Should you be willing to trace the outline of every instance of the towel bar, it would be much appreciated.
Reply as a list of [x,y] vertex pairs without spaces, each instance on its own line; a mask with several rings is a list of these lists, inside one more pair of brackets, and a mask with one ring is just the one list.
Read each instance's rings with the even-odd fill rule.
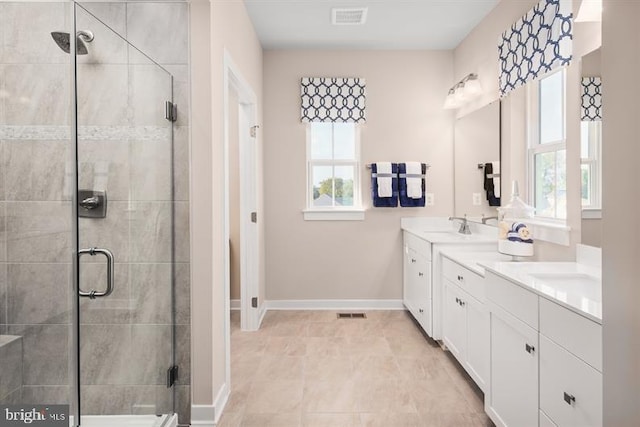
[[[373,168],[372,167],[372,164],[366,164],[366,168],[369,169]],[[426,168],[427,170],[431,168],[431,165],[430,164],[426,164]]]

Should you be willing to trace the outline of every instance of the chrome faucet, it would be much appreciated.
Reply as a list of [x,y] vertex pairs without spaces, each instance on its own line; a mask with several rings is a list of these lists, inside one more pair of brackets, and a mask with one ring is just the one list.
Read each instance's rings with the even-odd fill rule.
[[462,234],[468,235],[472,234],[470,229],[469,226],[467,218],[465,213],[465,215],[463,218],[457,217],[449,217],[449,220],[460,220],[461,222],[458,232]]
[[486,225],[487,221],[491,220],[492,219],[498,220],[498,216],[493,216],[485,217],[484,214],[481,220],[483,222],[481,223]]

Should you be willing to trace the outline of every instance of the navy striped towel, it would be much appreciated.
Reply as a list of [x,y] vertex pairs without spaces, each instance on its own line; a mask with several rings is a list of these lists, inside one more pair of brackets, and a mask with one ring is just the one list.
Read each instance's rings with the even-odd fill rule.
[[[425,194],[426,192],[426,181],[425,177],[426,171],[426,164],[422,163],[421,168],[422,173],[418,176],[412,176],[415,174],[407,174],[407,163],[399,163],[398,168],[399,180],[398,185],[400,206],[405,207],[424,207],[426,200]],[[421,187],[422,189],[420,198],[415,198],[409,197],[407,182],[407,178],[421,178]]]
[[[398,207],[398,163],[391,163],[391,173],[392,193],[391,197],[379,197],[378,184],[378,179],[377,166],[375,162],[371,166],[372,198],[374,207]],[[386,176],[380,176],[380,178],[390,178]]]

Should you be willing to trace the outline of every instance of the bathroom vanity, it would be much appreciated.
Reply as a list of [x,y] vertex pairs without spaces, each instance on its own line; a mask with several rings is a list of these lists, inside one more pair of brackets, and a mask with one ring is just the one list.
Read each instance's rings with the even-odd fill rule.
[[602,425],[602,352],[601,271],[597,260],[589,254],[589,249],[578,246],[578,263],[486,263],[485,287],[490,326],[490,369],[489,386],[485,392],[485,410],[497,426],[531,426],[552,427],[577,426],[586,427]]
[[483,261],[507,261],[511,258],[493,251],[471,252],[464,252],[457,250],[442,251],[443,316],[443,331],[442,340],[447,349],[451,352],[483,392],[486,392],[489,374],[489,345],[490,341],[489,328],[489,312],[486,306],[486,294],[484,276],[485,270],[479,263]]
[[442,340],[443,284],[441,279],[442,261],[442,252],[456,248],[463,251],[471,247],[475,251],[495,252],[497,239],[495,228],[478,224],[470,224],[472,234],[466,235],[458,232],[459,223],[455,221],[450,221],[446,218],[407,218],[402,220],[401,226],[403,231],[403,301],[405,306],[428,335],[436,340]]
[[538,426],[543,427],[589,427],[602,425],[602,351],[601,255],[598,249],[577,245],[577,262],[512,262],[511,258],[496,252],[495,229],[471,223],[472,235],[459,234],[457,225],[445,219],[403,220],[404,290],[404,304],[424,331],[453,355],[485,394],[485,411],[498,427]]

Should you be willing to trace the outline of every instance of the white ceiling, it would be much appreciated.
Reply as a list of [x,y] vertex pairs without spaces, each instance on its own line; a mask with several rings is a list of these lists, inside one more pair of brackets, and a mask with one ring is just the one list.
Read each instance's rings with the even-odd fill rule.
[[[464,38],[493,8],[499,0],[311,0],[244,0],[248,11],[262,45],[266,49],[288,49],[292,48],[319,49],[454,49]],[[331,9],[335,7],[361,7],[368,6],[367,22],[361,26],[332,26],[331,21]]]

